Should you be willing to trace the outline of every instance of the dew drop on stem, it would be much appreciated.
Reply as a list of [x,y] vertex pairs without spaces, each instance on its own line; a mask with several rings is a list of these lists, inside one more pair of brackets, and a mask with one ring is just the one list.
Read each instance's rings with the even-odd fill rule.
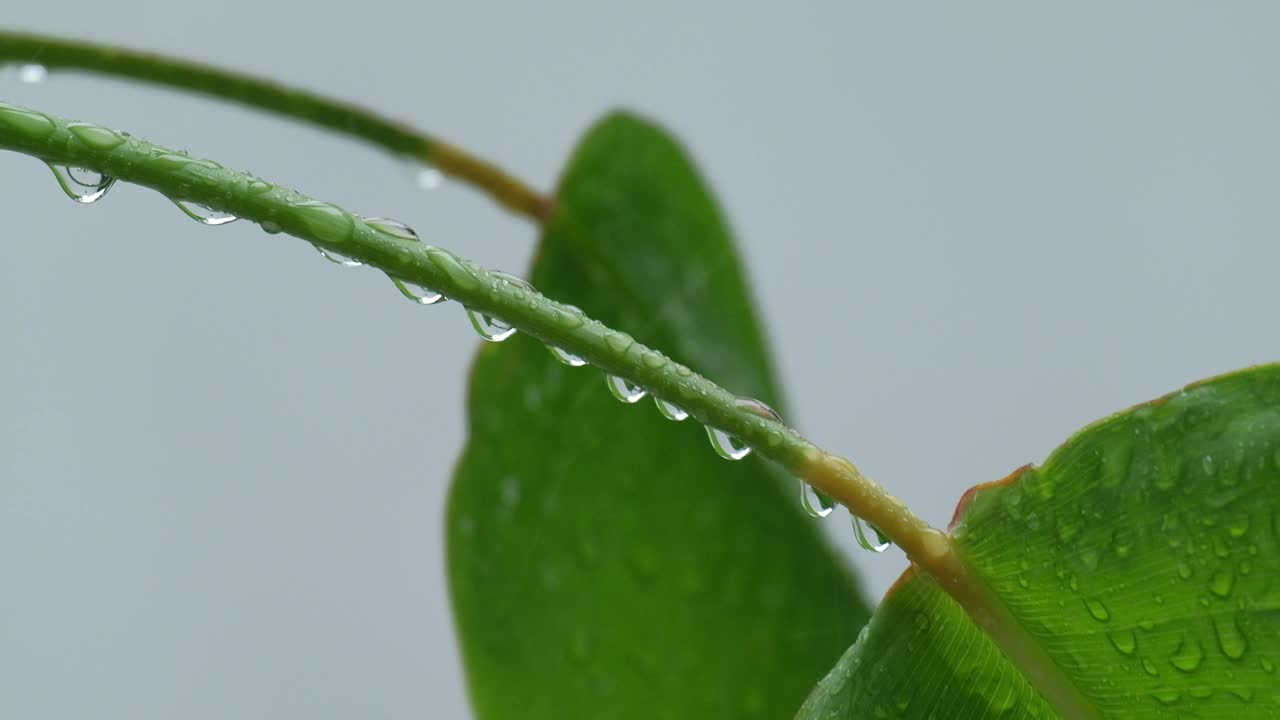
[[637,402],[646,396],[647,392],[644,388],[633,384],[628,380],[624,378],[606,373],[606,381],[611,394],[621,402],[630,404]]
[[877,529],[871,526],[855,515],[851,515],[851,521],[857,543],[864,549],[878,553],[884,552],[891,546],[891,542]]
[[830,515],[834,508],[834,503],[827,497],[802,480],[799,481],[802,508],[811,516],[817,518],[824,518]]
[[477,332],[484,340],[492,342],[502,342],[516,333],[516,328],[486,314],[468,307],[466,311],[473,326]]
[[670,420],[677,422],[685,420],[688,416],[687,411],[677,405],[673,404],[655,396],[654,401],[661,415]]
[[80,203],[86,204],[95,202],[103,197],[115,183],[115,179],[89,169],[62,165],[48,164],[63,191],[72,199]]
[[387,218],[374,217],[364,219],[365,224],[383,233],[405,240],[420,242],[420,239],[415,230],[406,224],[399,221]]
[[707,425],[706,429],[712,447],[721,457],[731,460],[741,460],[751,453],[751,448],[736,438],[721,430]]
[[205,225],[214,226],[224,225],[236,221],[237,217],[231,214],[188,201],[182,200],[174,200],[175,205],[187,216]]
[[318,245],[314,245],[317,251],[327,260],[342,267],[359,267],[363,265],[363,262],[334,251],[326,249]]
[[408,299],[420,305],[432,305],[448,299],[443,294],[416,283],[394,277],[388,276],[397,289]]
[[564,350],[553,345],[547,345],[546,347],[555,359],[562,363],[571,367],[581,367],[587,364],[585,359]]

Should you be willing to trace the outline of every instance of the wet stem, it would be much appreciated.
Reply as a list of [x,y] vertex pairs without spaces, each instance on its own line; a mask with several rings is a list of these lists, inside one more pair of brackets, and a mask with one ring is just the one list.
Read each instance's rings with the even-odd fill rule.
[[[780,421],[662,355],[507,276],[484,269],[445,250],[422,244],[411,230],[389,220],[361,217],[332,204],[315,201],[291,190],[94,125],[73,122],[28,109],[0,104],[0,147],[42,159],[50,164],[66,192],[81,203],[97,200],[118,180],[154,189],[170,198],[191,217],[206,224],[223,224],[237,217],[258,223],[269,233],[285,233],[312,243],[327,258],[344,265],[366,265],[384,271],[406,297],[425,306],[450,298],[462,304],[485,339],[501,340],[518,330],[540,339],[568,366],[590,363],[605,372],[612,392],[628,403],[651,391],[668,419],[692,417],[707,426],[713,445],[723,456],[737,460],[752,450],[784,467],[818,491],[835,499],[900,546],[914,563],[934,576],[969,609],[986,595],[963,570],[948,536],[929,526],[844,459],[820,449]],[[551,201],[499,168],[452,145],[358,107],[260,79],[186,61],[111,47],[32,35],[0,32],[0,62],[38,63],[52,69],[75,69],[126,77],[237,102],[362,139],[397,154],[428,162],[486,193],[503,206],[541,224],[552,209]]]

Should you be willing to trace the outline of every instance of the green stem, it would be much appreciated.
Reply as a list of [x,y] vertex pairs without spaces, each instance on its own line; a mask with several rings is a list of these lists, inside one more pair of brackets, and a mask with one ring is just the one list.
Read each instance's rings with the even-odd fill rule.
[[50,69],[71,69],[120,76],[231,101],[306,122],[342,134],[354,136],[397,154],[431,164],[447,174],[483,190],[505,208],[540,222],[552,206],[548,198],[491,163],[471,155],[456,146],[354,105],[241,73],[156,54],[46,36],[0,31],[0,64],[18,62],[38,63]]
[[926,561],[940,552],[938,543],[948,544],[946,537],[920,520],[847,461],[824,452],[790,428],[738,406],[735,395],[628,336],[583,316],[581,312],[545,297],[444,250],[379,230],[349,211],[206,160],[194,158],[97,125],[69,121],[40,112],[0,103],[0,147],[42,159],[49,164],[87,168],[118,180],[153,189],[174,200],[193,202],[305,240],[316,246],[374,267],[389,275],[436,291],[472,310],[502,320],[545,343],[581,357],[607,373],[623,377],[680,406],[705,425],[721,429],[838,500],[897,542],[911,556]]

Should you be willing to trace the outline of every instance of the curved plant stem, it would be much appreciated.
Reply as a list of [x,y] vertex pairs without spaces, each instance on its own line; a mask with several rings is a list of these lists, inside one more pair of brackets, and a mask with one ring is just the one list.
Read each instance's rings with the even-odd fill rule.
[[449,175],[481,189],[506,208],[540,223],[550,208],[550,199],[495,165],[446,142],[352,104],[241,73],[151,53],[46,36],[0,31],[0,64],[16,62],[38,63],[50,69],[73,69],[120,76],[231,101],[306,122],[342,134],[357,137],[399,155],[429,163]]
[[174,200],[195,203],[257,223],[270,232],[293,235],[326,250],[361,262],[394,277],[438,292],[474,311],[496,318],[545,343],[582,358],[607,373],[623,378],[679,405],[699,422],[726,432],[846,506],[897,543],[917,566],[932,575],[1010,657],[1025,667],[1049,668],[1028,677],[1066,717],[1092,717],[1067,682],[1039,657],[1041,650],[958,554],[951,537],[924,522],[845,459],[822,450],[789,427],[738,406],[736,396],[684,366],[581,313],[444,250],[371,226],[360,216],[332,204],[316,201],[289,189],[92,124],[73,122],[28,109],[0,103],[0,147],[36,157],[51,164],[86,168],[119,180],[153,189]]

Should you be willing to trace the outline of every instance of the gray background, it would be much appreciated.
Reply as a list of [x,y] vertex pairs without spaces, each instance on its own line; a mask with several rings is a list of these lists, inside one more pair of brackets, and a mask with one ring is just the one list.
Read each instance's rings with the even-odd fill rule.
[[[686,140],[721,196],[745,250],[799,426],[820,442],[846,453],[934,523],[945,523],[961,491],[1042,456],[1087,421],[1202,377],[1278,357],[1280,118],[1280,6],[1270,2],[1031,3],[631,4],[340,3],[326,6],[235,0],[203,5],[123,1],[6,4],[6,25],[122,42],[264,73],[373,106],[461,143],[547,188],[582,128],[620,103],[657,116]],[[456,307],[423,309],[402,300],[376,272],[337,269],[300,242],[267,236],[248,223],[201,228],[152,192],[120,186],[95,207],[71,204],[36,160],[0,155],[4,248],[0,289],[0,716],[15,718],[352,718],[463,717],[468,714],[444,587],[441,510],[449,472],[461,443],[463,379],[477,340]],[[457,185],[418,191],[402,164],[366,147],[209,101],[68,74],[38,86],[0,83],[0,97],[121,128],[274,179],[363,213],[402,218],[427,239],[494,267],[522,270],[534,241],[532,228]],[[900,555],[855,553],[844,520],[825,523],[879,596],[905,564]]]

